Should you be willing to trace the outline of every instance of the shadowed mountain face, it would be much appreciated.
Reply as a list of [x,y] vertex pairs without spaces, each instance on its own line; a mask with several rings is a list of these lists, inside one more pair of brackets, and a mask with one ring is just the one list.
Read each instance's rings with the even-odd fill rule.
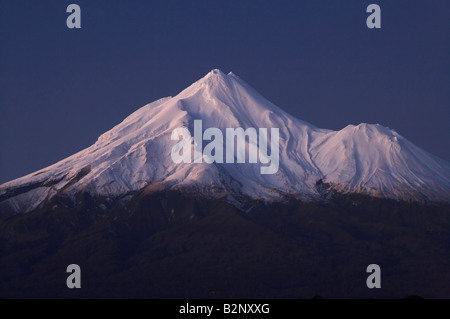
[[[420,149],[394,131],[379,125],[351,125],[337,132],[321,129],[292,117],[265,99],[237,76],[214,70],[175,97],[161,99],[139,109],[114,128],[102,135],[94,145],[52,166],[0,186],[0,297],[36,297],[247,298],[309,298],[319,295],[330,298],[399,298],[411,295],[426,297],[450,297],[450,164]],[[195,123],[199,119],[205,128],[215,128],[224,132],[229,128],[279,129],[279,168],[274,174],[260,174],[265,163],[239,163],[235,155],[231,163],[212,163],[174,162],[171,156],[176,140],[172,140],[174,129],[181,128],[195,136]],[[79,264],[82,271],[82,289],[72,291],[66,287],[66,267],[71,264]],[[369,290],[366,285],[366,267],[377,263],[382,269],[382,289]],[[189,150],[198,147],[193,138],[188,141]],[[217,142],[217,148],[227,148],[225,139]],[[261,154],[262,143],[253,146]],[[247,153],[250,148],[250,141],[244,145]]]
[[[164,192],[146,195],[142,192],[136,194],[126,207],[122,207],[110,199],[96,199],[80,194],[75,207],[69,199],[57,198],[41,209],[25,215],[17,215],[0,219],[0,297],[45,297],[68,298],[89,297],[157,298],[309,298],[318,295],[330,298],[401,298],[410,295],[442,298],[450,296],[450,279],[448,275],[450,264],[450,208],[443,206],[425,206],[376,199],[364,196],[342,197],[336,195],[332,205],[303,203],[294,199],[286,203],[265,204],[261,202],[249,200],[244,213],[226,201],[218,199],[202,200],[187,197],[177,192]],[[82,290],[69,290],[66,286],[66,266],[75,263],[82,268]],[[366,266],[374,263],[380,265],[382,272],[382,289],[369,290],[366,286]]]

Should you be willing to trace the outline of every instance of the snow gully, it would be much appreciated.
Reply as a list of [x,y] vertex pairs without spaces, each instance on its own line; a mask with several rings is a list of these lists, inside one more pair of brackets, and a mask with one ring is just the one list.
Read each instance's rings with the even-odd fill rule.
[[[248,163],[258,163],[258,157],[261,164],[268,165],[266,166],[261,165],[260,170],[260,174],[274,174],[278,172],[279,166],[279,128],[270,128],[270,155],[268,148],[268,128],[259,128],[258,133],[255,128],[225,128],[225,142],[223,132],[218,128],[208,128],[203,133],[203,125],[202,120],[194,120],[193,155],[192,159],[192,135],[186,127],[177,128],[172,132],[171,139],[173,141],[178,140],[179,142],[173,146],[171,153],[171,157],[174,163],[178,164],[182,163],[206,163],[210,164],[215,163],[236,163],[246,163],[246,154],[248,150]],[[207,144],[203,149],[203,141],[212,141]],[[226,148],[224,160],[224,147]]]

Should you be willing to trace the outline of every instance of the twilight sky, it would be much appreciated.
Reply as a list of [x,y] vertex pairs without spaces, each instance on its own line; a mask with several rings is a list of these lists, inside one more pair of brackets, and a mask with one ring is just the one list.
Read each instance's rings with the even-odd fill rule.
[[[138,108],[161,97],[174,95],[215,68],[236,73],[272,102],[293,115],[322,128],[341,129],[349,124],[378,123],[394,129],[420,147],[448,161],[450,155],[450,0],[370,0],[306,0],[302,1],[198,0],[170,1],[126,0],[0,0],[0,184],[50,165],[93,144],[99,135],[113,127]],[[73,2],[81,6],[82,13],[82,29],[71,30],[66,27],[66,7]],[[366,27],[366,8],[371,2],[380,5],[382,12],[382,29],[371,30]]]

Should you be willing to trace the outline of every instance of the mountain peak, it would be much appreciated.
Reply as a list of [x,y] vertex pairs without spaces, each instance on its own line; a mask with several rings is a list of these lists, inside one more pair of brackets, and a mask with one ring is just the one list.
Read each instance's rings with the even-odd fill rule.
[[208,75],[212,75],[212,76],[216,75],[221,76],[225,76],[225,74],[219,69],[215,69],[211,70],[208,74]]
[[228,75],[222,72],[221,70],[217,69],[213,69],[208,73],[200,80],[197,82],[208,85],[212,87],[223,86],[230,86],[231,84],[231,78],[230,74],[232,74],[231,71]]
[[223,72],[219,69],[214,69],[209,72],[202,78],[198,81],[207,81],[212,79],[218,81],[216,80],[221,80],[228,79],[228,75]]
[[236,74],[230,71],[227,75],[219,69],[214,69],[209,72],[202,78],[195,83],[206,83],[210,85],[216,85],[220,84],[225,85],[230,85],[232,80],[236,80],[240,82],[244,82]]
[[227,92],[227,94],[230,94],[230,89],[232,88],[232,84],[233,78],[239,79],[237,78],[239,77],[233,76],[231,72],[227,75],[218,69],[213,69],[204,76],[182,91],[177,97],[180,98],[185,98],[189,96],[196,95],[200,91],[206,91],[211,93],[218,91]]
[[[374,196],[406,200],[449,201],[450,183],[450,164],[427,153],[393,131],[382,126],[363,123],[357,126],[351,125],[339,131],[323,130],[288,114],[266,99],[248,84],[232,73],[225,74],[218,69],[214,69],[205,76],[175,96],[162,99],[146,105],[129,116],[121,123],[102,135],[94,145],[45,169],[0,186],[0,211],[4,206],[16,212],[26,212],[31,211],[56,195],[74,197],[80,192],[87,192],[94,196],[122,198],[141,190],[159,186],[174,189],[195,189],[197,196],[226,196],[233,202],[244,196],[252,198],[277,201],[288,195],[304,200],[320,200],[324,194],[317,187],[317,181],[324,181],[340,192],[368,194]],[[219,160],[210,164],[203,162],[191,162],[175,163],[170,156],[177,142],[171,138],[176,129],[185,129],[199,141],[204,138],[203,146],[216,147],[223,150],[228,142],[223,138],[228,130],[252,132],[279,130],[279,143],[275,143],[279,153],[279,170],[273,175],[261,175],[262,161],[224,162]],[[252,145],[261,155],[269,149],[259,142]],[[220,137],[211,144],[213,130]],[[195,121],[201,122],[201,128],[195,132]],[[192,148],[196,140],[190,140]]]

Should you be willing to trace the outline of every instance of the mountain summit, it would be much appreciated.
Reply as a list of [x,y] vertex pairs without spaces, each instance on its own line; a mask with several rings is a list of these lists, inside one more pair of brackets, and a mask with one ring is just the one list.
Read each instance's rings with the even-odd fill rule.
[[[0,186],[0,210],[11,211],[19,213],[32,211],[56,196],[63,196],[76,200],[77,194],[86,193],[93,197],[119,198],[125,201],[140,191],[149,193],[164,190],[177,190],[202,198],[225,198],[238,207],[247,198],[269,201],[282,201],[291,196],[307,202],[328,199],[333,192],[348,194],[358,193],[375,197],[409,201],[450,202],[450,164],[424,151],[394,131],[380,125],[362,124],[356,126],[350,125],[339,131],[325,130],[291,116],[267,100],[232,72],[227,75],[218,70],[213,70],[174,97],[168,97],[158,100],[139,109],[109,131],[100,136],[94,145],[51,166]],[[215,128],[225,133],[230,128],[279,129],[279,166],[275,174],[261,175],[262,162],[219,162],[209,163],[205,160],[176,163],[172,160],[171,153],[177,142],[171,137],[175,129],[186,128],[193,137],[188,142],[193,150],[199,147],[195,139],[194,121],[201,121],[203,130]],[[261,143],[254,145],[248,141],[244,149],[256,148],[261,154]],[[225,141],[216,140],[216,146],[226,148]]]

